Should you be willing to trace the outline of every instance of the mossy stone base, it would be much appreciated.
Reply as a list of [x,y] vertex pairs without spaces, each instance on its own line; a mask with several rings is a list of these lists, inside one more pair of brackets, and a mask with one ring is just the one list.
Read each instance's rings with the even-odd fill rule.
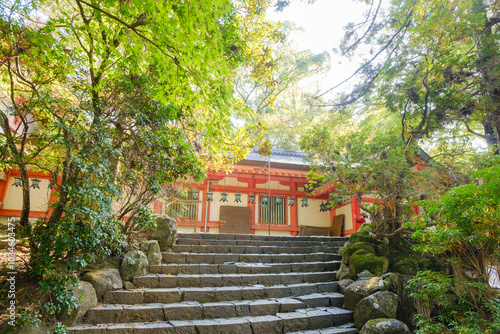
[[353,253],[350,258],[349,263],[349,267],[351,274],[355,277],[360,273],[365,270],[369,271],[371,273],[376,276],[380,276],[387,272],[389,267],[389,262],[387,258],[382,257],[378,257],[364,249],[362,249]]
[[368,242],[370,241],[369,234],[368,232],[358,232],[360,231],[353,233],[349,236],[349,245],[352,245],[359,242]]
[[419,270],[419,266],[417,261],[413,259],[409,258],[400,261],[393,265],[392,266],[392,271],[398,272],[399,273],[405,275],[415,276],[418,272]]
[[359,250],[363,249],[373,254],[375,254],[374,248],[370,243],[366,242],[358,242],[349,246],[343,251],[342,256],[342,262],[348,265],[349,261],[349,260],[353,253],[354,253]]

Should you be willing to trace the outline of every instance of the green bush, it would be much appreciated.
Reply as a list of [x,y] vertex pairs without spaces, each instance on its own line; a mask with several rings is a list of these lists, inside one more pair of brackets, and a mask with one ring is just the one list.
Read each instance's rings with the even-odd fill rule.
[[428,313],[419,315],[419,333],[435,333],[441,323],[455,333],[498,333],[500,329],[500,300],[496,292],[489,286],[488,279],[487,265],[498,265],[500,253],[500,157],[494,157],[489,162],[489,166],[474,173],[473,177],[477,178],[477,182],[457,187],[451,190],[436,201],[423,201],[422,206],[423,214],[408,226],[415,229],[413,236],[419,243],[415,246],[416,250],[438,256],[442,262],[448,261],[453,266],[453,275],[435,271],[422,271],[411,282],[411,286],[415,291],[414,296],[428,308]]

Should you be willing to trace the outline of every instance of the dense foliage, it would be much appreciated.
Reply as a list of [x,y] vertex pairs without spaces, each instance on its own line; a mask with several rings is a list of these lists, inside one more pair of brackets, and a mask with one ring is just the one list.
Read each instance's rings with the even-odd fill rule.
[[[113,0],[93,1],[30,1],[12,0],[0,4],[0,87],[2,107],[0,122],[4,135],[0,139],[0,152],[4,168],[21,170],[23,201],[20,223],[22,234],[31,241],[30,274],[42,278],[42,290],[55,294],[56,302],[46,305],[50,314],[72,306],[71,296],[66,294],[75,274],[89,262],[123,248],[130,229],[150,226],[153,222],[149,204],[163,189],[165,184],[189,175],[196,179],[203,178],[206,164],[215,166],[241,159],[254,144],[263,125],[248,122],[245,128],[234,127],[231,116],[245,118],[252,115],[242,103],[233,98],[232,77],[236,68],[246,61],[252,62],[258,53],[252,53],[246,35],[239,30],[244,24],[251,31],[252,17],[260,16],[268,1],[239,1],[234,4],[228,0],[186,2],[182,1],[144,1],[118,2]],[[45,219],[30,224],[30,170],[51,175],[51,195],[54,200]]]
[[[456,333],[497,333],[500,329],[500,302],[496,291],[489,286],[489,272],[499,265],[500,251],[500,211],[500,161],[495,159],[485,163],[489,166],[474,173],[477,182],[454,188],[437,200],[422,202],[423,214],[408,226],[416,230],[412,237],[419,241],[415,248],[422,252],[440,256],[443,262],[449,264],[453,269],[453,276],[441,272],[423,271],[412,281],[416,297],[425,304],[429,314],[420,314],[420,333],[442,333],[444,328]],[[436,310],[431,314],[432,309]]]

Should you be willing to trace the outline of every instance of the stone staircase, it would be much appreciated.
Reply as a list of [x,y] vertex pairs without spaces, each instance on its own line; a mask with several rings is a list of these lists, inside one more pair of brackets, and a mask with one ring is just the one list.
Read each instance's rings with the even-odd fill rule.
[[339,267],[341,258],[336,251],[348,239],[328,237],[297,237],[199,233],[179,233],[177,241],[170,252],[163,253],[163,265],[150,266],[150,274],[133,278],[136,289],[109,291],[104,295],[104,303],[90,309],[84,319],[85,324],[69,327],[69,333],[96,334],[138,334],[142,333],[159,334],[193,334],[216,333],[226,334],[318,333],[358,333],[351,325],[353,312],[342,309],[344,298],[339,292],[335,272]]

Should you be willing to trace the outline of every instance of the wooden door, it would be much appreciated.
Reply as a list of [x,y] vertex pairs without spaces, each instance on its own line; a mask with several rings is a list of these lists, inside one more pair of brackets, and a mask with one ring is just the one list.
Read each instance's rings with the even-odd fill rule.
[[244,207],[220,206],[220,212],[219,233],[229,233],[246,234],[250,234],[251,230],[251,215],[250,208]]

